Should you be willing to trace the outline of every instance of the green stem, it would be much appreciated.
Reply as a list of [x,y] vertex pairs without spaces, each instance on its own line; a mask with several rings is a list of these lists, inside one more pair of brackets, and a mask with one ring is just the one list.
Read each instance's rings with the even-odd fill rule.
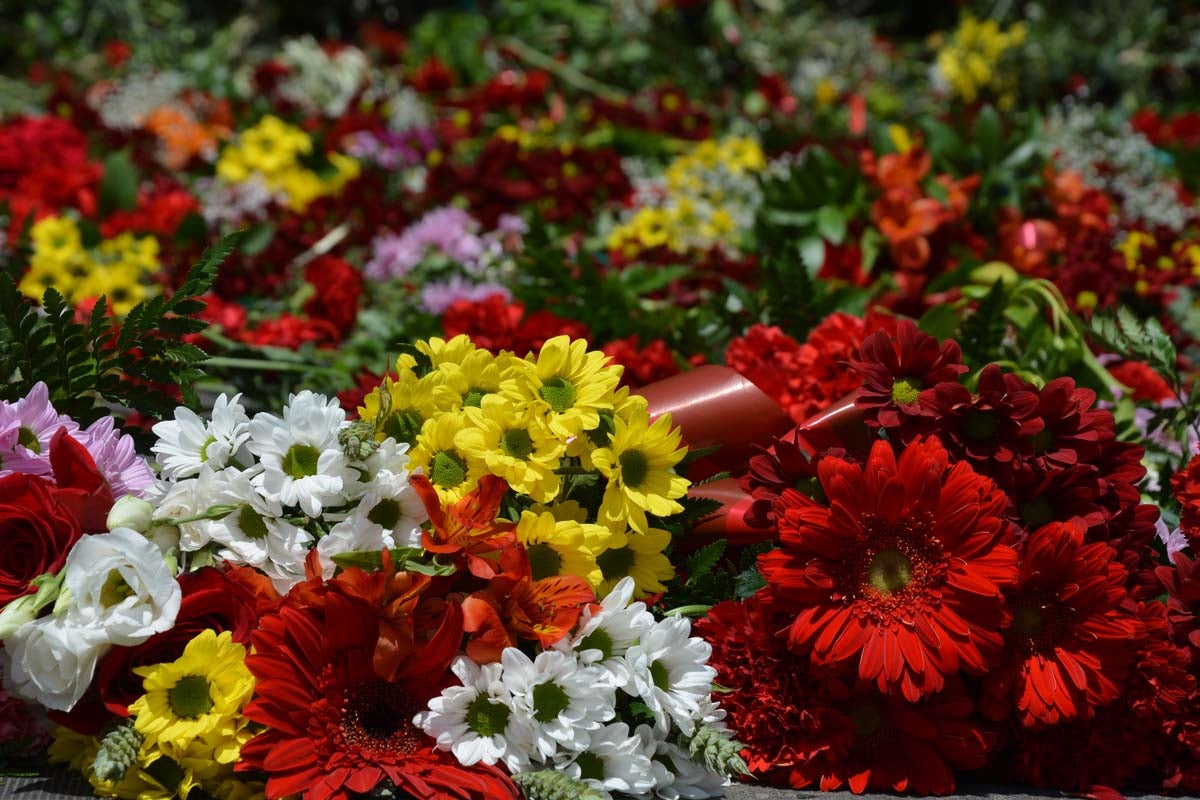
[[502,36],[497,41],[498,45],[509,50],[521,60],[551,73],[566,83],[581,91],[596,95],[614,103],[623,103],[628,101],[628,96],[622,91],[594,79],[575,68],[535,49],[521,40],[511,36]]
[[237,506],[227,505],[220,505],[209,508],[206,512],[192,516],[181,518],[177,518],[155,519],[154,522],[178,525],[199,521],[220,519],[237,510]]

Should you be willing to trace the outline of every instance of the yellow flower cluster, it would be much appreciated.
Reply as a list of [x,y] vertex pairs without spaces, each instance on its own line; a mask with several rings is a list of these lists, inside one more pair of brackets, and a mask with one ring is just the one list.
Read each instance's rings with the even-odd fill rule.
[[[535,578],[568,573],[585,578],[602,593],[626,575],[635,577],[639,596],[660,591],[675,572],[665,553],[671,534],[651,526],[646,514],[665,517],[683,510],[678,501],[687,491],[690,482],[673,471],[686,452],[668,414],[651,421],[645,399],[618,387],[622,367],[609,365],[603,353],[588,351],[586,342],[562,336],[547,341],[540,351],[522,358],[506,351],[497,356],[474,346],[466,335],[446,341],[435,338],[416,346],[429,363],[423,370],[413,355],[398,358],[396,375],[366,397],[359,417],[376,425],[377,437],[411,443],[410,468],[426,473],[445,505],[458,502],[488,473],[503,478],[515,493],[521,510],[516,535],[527,547]],[[593,499],[594,509],[578,500]]]
[[249,800],[263,797],[263,786],[235,779],[233,769],[243,745],[255,735],[241,712],[253,693],[254,678],[245,665],[246,648],[232,641],[230,633],[206,630],[190,641],[178,661],[133,670],[144,679],[145,694],[129,707],[135,730],[142,738],[136,761],[117,779],[98,775],[94,767],[101,740],[58,728],[50,752],[51,760],[66,763],[87,776],[98,796],[138,800],[166,800],[177,797],[186,799],[193,790],[223,800]]
[[361,167],[356,159],[340,153],[326,153],[331,169],[328,174],[321,174],[305,166],[303,159],[313,154],[313,142],[308,133],[269,114],[252,127],[240,132],[236,141],[223,149],[216,166],[218,176],[227,183],[240,183],[258,177],[270,191],[284,194],[291,210],[302,211],[316,198],[338,193],[345,184],[359,175]]
[[128,231],[90,248],[84,246],[82,233],[74,218],[64,217],[45,217],[34,224],[30,231],[32,247],[29,269],[20,282],[20,289],[25,295],[40,301],[46,289],[54,288],[71,303],[104,295],[115,314],[124,315],[148,294],[142,277],[160,270],[158,241],[153,236],[137,237]]
[[727,137],[718,141],[710,139],[700,142],[672,161],[665,171],[662,196],[649,198],[625,221],[610,232],[606,242],[608,248],[628,258],[636,258],[642,251],[664,246],[677,253],[705,251],[719,245],[736,247],[742,234],[752,222],[759,195],[754,175],[766,167],[766,156],[756,140],[744,137]]
[[1151,280],[1145,276],[1154,271],[1166,272],[1178,271],[1179,275],[1177,280],[1181,282],[1193,277],[1200,277],[1200,244],[1181,240],[1175,242],[1169,251],[1163,251],[1154,236],[1143,231],[1131,231],[1116,247],[1123,257],[1126,269],[1137,276],[1134,281],[1134,291],[1140,296],[1148,294],[1154,285],[1161,285],[1161,279]]
[[986,92],[995,98],[998,106],[1004,109],[1011,108],[1015,101],[1016,76],[1009,70],[1003,69],[1002,60],[1006,54],[1024,43],[1027,31],[1024,23],[1017,23],[1002,31],[994,20],[981,21],[968,14],[962,20],[950,39],[937,53],[938,70],[957,96],[967,103],[972,103]]

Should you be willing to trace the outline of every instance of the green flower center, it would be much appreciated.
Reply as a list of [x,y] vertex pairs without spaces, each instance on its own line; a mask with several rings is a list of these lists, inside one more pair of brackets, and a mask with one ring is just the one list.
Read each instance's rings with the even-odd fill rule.
[[207,462],[209,457],[207,451],[209,447],[217,441],[215,437],[210,435],[201,446],[199,455],[202,463]]
[[186,774],[182,767],[174,760],[166,755],[156,759],[144,768],[146,772],[165,789],[176,790],[184,780]]
[[1020,512],[1022,517],[1031,528],[1037,528],[1051,521],[1054,516],[1053,506],[1045,497],[1039,497],[1020,504]]
[[465,407],[481,407],[481,400],[490,392],[486,389],[476,387],[472,387],[462,394],[462,405]]
[[177,717],[187,719],[195,719],[210,711],[214,704],[210,694],[210,687],[208,682],[205,678],[195,675],[189,675],[181,678],[167,693],[168,704],[173,714]]
[[540,722],[548,722],[557,718],[570,704],[570,700],[564,689],[551,681],[537,685],[533,690],[534,718]]
[[822,504],[827,504],[827,500],[820,482],[818,478],[814,477],[798,478],[793,484],[794,489]]
[[893,402],[899,405],[910,405],[917,402],[919,394],[923,387],[921,380],[914,378],[904,378],[894,382],[892,389],[891,395]]
[[467,472],[465,460],[454,451],[440,451],[433,456],[430,465],[430,479],[436,485],[449,490],[462,484],[466,479]]
[[856,736],[868,737],[876,733],[883,727],[884,719],[878,709],[870,705],[859,705],[850,710],[848,715],[854,723]]
[[868,583],[877,590],[883,592],[895,592],[907,586],[911,579],[912,565],[909,559],[897,549],[886,549],[876,554],[872,559],[867,572]]
[[36,454],[40,454],[42,451],[40,441],[34,431],[27,427],[18,428],[17,443]]
[[282,461],[283,471],[292,478],[297,479],[316,475],[318,470],[318,464],[320,452],[317,448],[308,445],[294,444],[289,448]]
[[590,780],[603,781],[605,777],[604,770],[604,763],[602,758],[594,753],[585,752],[580,754],[576,757],[575,762],[580,767],[580,778],[584,780]]
[[135,593],[117,569],[111,569],[101,589],[100,596],[100,602],[106,609],[117,605],[125,599]]
[[511,713],[509,708],[502,704],[494,702],[486,695],[479,695],[469,706],[466,713],[466,722],[470,730],[483,737],[488,737],[503,733]]
[[401,507],[398,501],[388,498],[380,501],[369,511],[367,516],[367,520],[386,529],[394,529],[401,517]]
[[561,555],[548,544],[543,542],[531,545],[526,548],[533,580],[540,580],[544,578],[557,576],[560,572],[562,561]]
[[662,691],[670,691],[670,685],[669,670],[662,661],[655,660],[650,666],[650,673],[655,686]]
[[242,504],[238,510],[237,522],[238,526],[245,536],[253,540],[263,539],[268,536],[269,530],[263,517],[249,504]]
[[998,421],[996,415],[989,411],[970,411],[965,416],[963,422],[963,432],[967,438],[978,441],[984,441],[992,439],[996,434],[998,427]]
[[641,485],[647,476],[648,462],[644,454],[639,450],[634,449],[625,451],[619,455],[618,460],[621,467],[621,478],[625,485],[636,488]]
[[581,639],[577,649],[578,651],[589,650],[597,650],[601,652],[602,656],[601,661],[606,660],[612,657],[614,649],[614,643],[610,635],[603,628],[598,628],[593,631]]
[[1047,428],[1044,428],[1033,436],[1032,442],[1035,453],[1039,454],[1043,453],[1051,447],[1054,441],[1053,433]]
[[523,461],[529,457],[533,449],[532,439],[528,431],[524,429],[512,429],[505,432],[501,439],[502,449],[507,456]]
[[627,576],[635,561],[636,555],[630,547],[626,546],[607,550],[596,559],[604,578],[609,581]]
[[545,381],[539,391],[541,397],[555,412],[562,413],[573,407],[577,395],[574,385],[569,381],[559,376],[555,376]]
[[1013,622],[1013,631],[1022,637],[1037,637],[1043,630],[1045,621],[1040,609],[1032,606],[1023,606],[1016,609]]
[[424,420],[421,414],[413,410],[406,410],[389,415],[385,420],[382,427],[383,432],[397,442],[412,444],[421,430]]

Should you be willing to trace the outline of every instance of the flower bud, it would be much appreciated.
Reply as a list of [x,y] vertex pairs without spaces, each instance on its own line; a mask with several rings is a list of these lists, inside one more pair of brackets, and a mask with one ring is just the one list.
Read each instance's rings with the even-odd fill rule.
[[112,507],[107,518],[107,526],[110,531],[119,528],[129,528],[141,533],[147,533],[151,528],[154,507],[151,503],[132,495],[125,495],[117,500]]

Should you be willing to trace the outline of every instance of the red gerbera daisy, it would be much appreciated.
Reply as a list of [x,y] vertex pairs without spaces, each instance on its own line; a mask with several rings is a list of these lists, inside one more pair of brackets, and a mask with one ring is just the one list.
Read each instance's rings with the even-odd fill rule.
[[434,742],[410,722],[446,673],[446,662],[429,663],[420,683],[383,681],[372,666],[380,629],[373,609],[330,584],[322,604],[298,607],[291,602],[260,621],[246,665],[256,678],[256,697],[245,709],[247,718],[267,727],[242,749],[238,770],[267,773],[266,794],[272,798],[301,794],[305,800],[344,800],[390,781],[400,792],[431,800],[517,800],[521,795],[503,772],[490,766],[462,767],[451,754],[434,750]]
[[857,693],[839,707],[851,724],[854,734],[849,749],[841,752],[831,749],[799,765],[792,771],[791,782],[796,789],[817,783],[822,791],[833,791],[847,785],[853,793],[860,794],[868,789],[903,792],[908,791],[921,795],[946,795],[956,791],[954,769],[977,769],[984,766],[997,740],[995,733],[983,726],[973,713],[974,707],[959,678],[955,678],[946,684],[945,690],[913,705],[897,695],[880,696],[869,690]]
[[1006,660],[986,677],[983,709],[989,716],[1001,720],[1013,709],[1020,724],[1027,727],[1049,726],[1070,719],[1091,717],[1095,709],[1117,698],[1135,649],[1131,642],[1142,632],[1137,620],[1122,604],[1126,602],[1125,569],[1114,561],[1115,552],[1104,543],[1084,544],[1084,527],[1078,522],[1049,524],[1029,536],[1021,545],[1020,583],[1009,595],[1014,621],[1006,633],[1009,644]]
[[860,348],[860,359],[849,362],[850,366],[862,375],[863,385],[856,404],[864,409],[868,424],[888,429],[899,428],[909,431],[921,429],[914,423],[932,412],[921,398],[922,391],[943,382],[957,382],[958,376],[967,370],[961,359],[961,350],[955,342],[948,340],[939,345],[937,339],[923,332],[910,320],[902,320],[897,326],[894,336],[884,331],[877,331],[866,338]]
[[1012,621],[1001,593],[1017,579],[1016,553],[1006,542],[1008,528],[1001,517],[1007,500],[992,481],[975,473],[966,462],[949,466],[947,453],[935,437],[911,444],[896,460],[890,442],[877,441],[864,468],[837,458],[823,458],[817,470],[829,507],[818,504],[795,491],[786,491],[778,507],[781,549],[760,556],[760,567],[781,607],[796,615],[789,631],[790,645],[799,652],[811,652],[814,664],[841,667],[857,660],[857,675],[887,693],[898,688],[911,701],[941,690],[947,678],[962,669],[981,675],[1004,643],[1000,631]]

